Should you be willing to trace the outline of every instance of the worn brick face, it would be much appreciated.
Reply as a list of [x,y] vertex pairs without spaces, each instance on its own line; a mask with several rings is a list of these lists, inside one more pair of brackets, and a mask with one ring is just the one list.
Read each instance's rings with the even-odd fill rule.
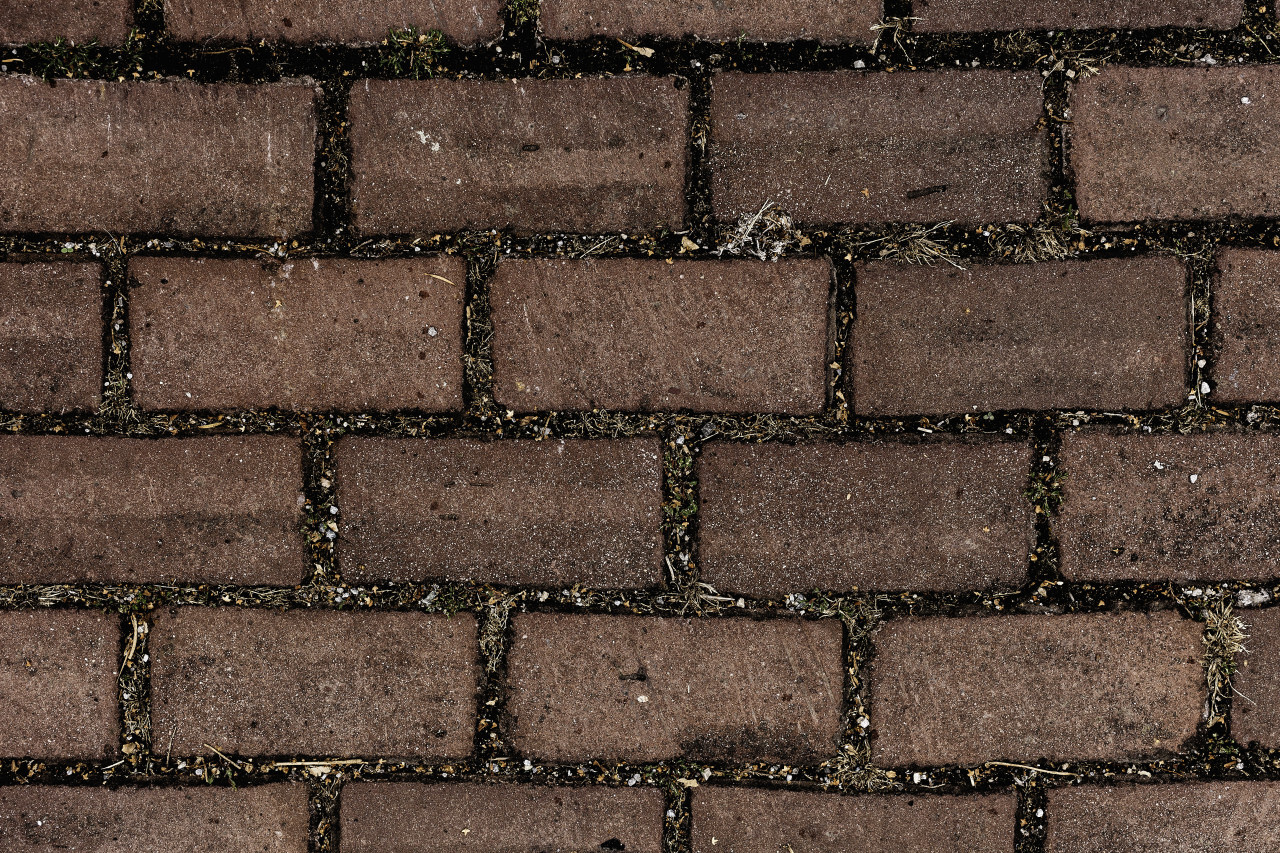
[[670,264],[657,260],[607,259],[586,261],[539,260],[500,262],[491,287],[495,395],[499,403],[517,411],[610,409],[652,411],[819,413],[824,405],[831,266],[825,261],[680,261]]
[[1280,302],[1280,252],[1229,249],[1219,253],[1217,265],[1217,277],[1213,292],[1213,319],[1215,354],[1211,364],[1211,400],[1231,404],[1280,400]]
[[78,44],[94,41],[104,45],[118,45],[124,42],[133,22],[133,2],[129,0],[0,0],[0,44],[23,44],[37,42],[52,42],[59,37]]
[[414,28],[423,33],[438,29],[454,41],[468,45],[498,37],[501,33],[501,0],[319,0],[167,0],[164,11],[166,28],[180,41],[256,41],[376,43],[386,38],[389,30]]
[[1233,737],[1243,745],[1256,742],[1267,748],[1280,747],[1280,636],[1280,609],[1270,609],[1239,611],[1238,615],[1247,627],[1246,651],[1237,656],[1238,670],[1233,679],[1233,697],[1230,725]]
[[34,78],[14,75],[0,80],[0,125],[9,129],[0,142],[0,232],[165,232],[178,235],[291,236],[311,230],[316,126],[313,87],[293,84],[252,85],[62,80],[55,87]]
[[596,36],[631,38],[654,36],[677,38],[692,36],[710,40],[788,41],[795,39],[810,39],[828,43],[869,44],[872,39],[871,25],[880,19],[881,0],[723,0],[713,3],[692,3],[679,0],[543,0],[540,9],[540,27],[545,36],[554,39],[584,39]]
[[1123,0],[1117,3],[1100,0],[915,0],[912,6],[912,29],[917,32],[950,32],[1039,29],[1097,29],[1104,28],[1135,29],[1165,27],[1183,27],[1231,29],[1239,25],[1244,11],[1244,0]]
[[519,754],[556,762],[599,760],[649,762],[682,757],[697,761],[817,763],[836,753],[843,690],[842,629],[839,621],[716,619],[686,620],[664,618],[527,613],[512,617],[513,644],[507,656],[506,706],[512,743]]
[[934,590],[982,589],[993,585],[1018,586],[1026,576],[1027,552],[1033,541],[1031,506],[1023,495],[1030,467],[1030,451],[1025,445],[965,442],[762,445],[712,444],[705,448],[698,463],[701,578],[722,592],[773,597],[812,590],[891,589]]
[[562,231],[592,233],[663,227],[678,230],[685,216],[684,189],[689,121],[687,88],[678,88],[672,78],[632,77],[557,80],[473,81],[469,80],[363,81],[350,90],[354,226],[364,233],[427,233],[487,228],[526,232]]
[[661,445],[654,439],[475,442],[458,440],[349,439],[340,442],[335,454],[342,513],[338,552],[344,578],[358,582],[439,578],[497,583],[637,588],[658,586],[663,578]]
[[978,411],[1069,408],[1140,411],[1179,405],[1186,397],[1187,332],[1185,267],[1173,257],[1153,257],[1018,265],[974,265],[963,271],[947,267],[921,268],[883,262],[860,265],[855,286],[858,312],[853,328],[849,372],[853,411],[868,416],[967,413]]
[[1026,615],[979,618],[908,618],[889,622],[872,636],[876,652],[867,689],[873,732],[873,759],[880,765],[972,765],[988,760],[1124,760],[1171,754],[1195,733],[1205,695],[1200,624],[1171,614],[1109,613],[1055,616]]
[[376,260],[312,259],[265,264],[254,260],[221,260],[150,257],[131,261],[129,271],[136,284],[129,297],[134,398],[142,408],[173,411],[277,408],[300,410],[398,410],[448,411],[462,408],[462,322],[466,264],[457,257]]

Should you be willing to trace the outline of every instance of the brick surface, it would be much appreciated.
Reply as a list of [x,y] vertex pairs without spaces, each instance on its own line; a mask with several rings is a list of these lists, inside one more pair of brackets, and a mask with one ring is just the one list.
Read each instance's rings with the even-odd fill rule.
[[966,222],[1035,220],[1047,195],[1046,137],[1042,124],[1041,78],[1036,73],[977,70],[906,73],[721,74],[713,79],[710,158],[714,215],[722,220],[737,220],[771,202],[800,221],[813,224],[952,220]]
[[1219,254],[1213,296],[1214,357],[1211,361],[1211,400],[1230,404],[1280,400],[1280,335],[1276,331],[1280,326],[1280,252],[1228,249]]
[[665,805],[662,791],[651,788],[577,788],[503,784],[355,783],[343,788],[341,811],[342,853],[426,853],[446,849],[459,853],[614,850],[638,853],[661,853]]
[[521,232],[560,231],[594,233],[661,227],[679,229],[685,214],[684,191],[689,120],[689,92],[670,79],[638,76],[600,79],[488,81],[434,80],[412,81],[365,80],[351,89],[352,203],[355,228],[364,233],[413,233],[495,228]]
[[309,827],[307,792],[304,784],[270,784],[232,788],[201,785],[163,788],[95,788],[37,785],[0,788],[0,838],[4,838],[6,853],[54,853],[58,851],[84,851],[88,853],[135,853],[155,851],[170,853],[201,853],[236,850],[257,853],[306,853]]
[[1176,784],[1093,786],[1064,788],[1048,791],[1047,853],[1220,853],[1263,853],[1280,847],[1280,783],[1247,781]]
[[202,581],[220,583],[293,585],[302,582],[305,566],[301,533],[301,451],[296,438],[280,436],[240,436],[151,440],[130,438],[9,435],[0,438],[0,583],[125,582]]
[[165,4],[165,25],[179,41],[258,41],[376,43],[386,38],[389,30],[414,28],[422,32],[438,30],[451,39],[467,45],[498,37],[501,33],[502,0],[332,0],[168,0]]
[[1171,256],[1019,265],[974,265],[963,271],[943,266],[927,269],[886,263],[860,265],[855,286],[858,311],[853,330],[848,378],[854,411],[863,415],[947,414],[994,410],[1037,410],[1070,408],[1137,411],[1179,406],[1186,397],[1188,344],[1185,267]]
[[311,230],[316,126],[313,87],[302,85],[199,85],[188,82],[119,82],[65,79],[52,86],[28,76],[0,78],[0,124],[11,129],[0,140],[0,232],[164,232],[177,235],[290,236]]
[[1237,656],[1238,670],[1233,679],[1233,698],[1230,724],[1233,737],[1242,744],[1258,743],[1267,748],[1280,747],[1280,674],[1280,609],[1242,610],[1238,614],[1247,627],[1246,651]]
[[1215,432],[1186,435],[1119,435],[1109,432],[1068,432],[1063,438],[1058,464],[1067,474],[1063,487],[1064,502],[1054,526],[1060,545],[1060,570],[1068,579],[1085,581],[1229,579],[1261,580],[1280,576],[1280,436],[1258,433]]
[[1015,830],[1015,798],[1004,793],[961,797],[924,795],[859,796],[699,786],[692,798],[693,853],[773,853],[802,850],[806,853],[882,853],[893,850],[930,851],[934,853],[1012,853]]
[[507,702],[511,740],[519,754],[559,762],[600,760],[645,762],[675,759],[816,763],[833,755],[837,749],[843,688],[842,629],[838,621],[716,619],[688,620],[624,616],[519,614],[512,618],[514,642],[507,656]]
[[1075,175],[1077,205],[1085,220],[1115,222],[1154,219],[1205,219],[1224,216],[1273,217],[1280,214],[1280,121],[1275,114],[1280,103],[1280,69],[1274,66],[1203,68],[1142,68],[1111,65],[1075,86],[1071,101],[1070,163]]
[[722,592],[777,597],[793,591],[865,589],[957,590],[1019,585],[1026,577],[1027,555],[1034,538],[1031,506],[1024,495],[1032,458],[1025,444],[954,442],[767,445],[711,444],[704,449],[698,464],[701,578]]
[[691,36],[712,40],[788,41],[797,39],[816,40],[827,43],[869,44],[872,39],[871,25],[880,20],[881,0],[726,0],[692,3],[679,0],[594,0],[543,0],[540,11],[540,25],[544,35],[553,39],[582,39],[598,36],[630,38],[657,36],[676,38]]
[[0,372],[0,408],[23,413],[89,411],[97,407],[102,380],[102,266],[91,263],[26,263],[0,263],[0,355],[6,368]]
[[517,411],[610,409],[652,411],[819,413],[824,403],[831,270],[827,261],[734,262],[611,259],[588,261],[539,260],[500,262],[491,287],[495,395],[499,403]]
[[663,581],[661,446],[657,440],[498,441],[374,439],[341,440],[335,452],[341,515],[338,553],[344,579],[351,581],[446,579],[556,586],[655,587]]
[[917,32],[950,32],[1039,29],[1072,29],[1185,27],[1231,29],[1239,25],[1244,11],[1244,0],[1110,0],[977,0],[915,0],[912,6],[913,30]]
[[867,689],[873,734],[873,759],[881,765],[972,765],[988,760],[1126,760],[1174,753],[1196,730],[1206,689],[1202,669],[1201,625],[1172,614],[1111,613],[1055,616],[1026,615],[979,618],[909,618],[889,622],[872,636],[876,652]]
[[457,257],[376,260],[314,259],[265,264],[252,260],[219,260],[152,257],[131,261],[129,273],[137,283],[130,295],[131,366],[134,398],[143,409],[180,410],[256,409],[449,411],[462,409],[462,326],[466,263]]
[[105,759],[119,754],[121,730],[116,681],[121,652],[121,624],[118,616],[86,611],[60,610],[0,611],[0,706],[6,710],[0,718],[0,757],[54,760],[76,758],[88,760]]
[[157,612],[151,632],[153,726],[157,743],[171,744],[174,755],[212,754],[206,743],[228,754],[460,758],[472,752],[479,673],[476,624],[469,613],[450,617],[409,612],[274,611],[188,607]]
[[76,44],[82,44],[93,41],[106,45],[119,45],[125,41],[133,21],[133,3],[129,0],[0,0],[0,44],[22,44],[38,42],[51,42],[58,38],[64,38]]

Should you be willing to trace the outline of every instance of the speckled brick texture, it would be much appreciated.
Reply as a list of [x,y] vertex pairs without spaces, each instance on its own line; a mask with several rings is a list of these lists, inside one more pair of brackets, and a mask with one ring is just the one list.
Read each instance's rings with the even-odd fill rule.
[[600,36],[631,38],[654,36],[675,38],[694,36],[709,40],[749,39],[755,41],[786,41],[802,39],[833,43],[868,44],[873,38],[872,25],[880,19],[881,3],[877,0],[722,0],[718,2],[683,2],[679,0],[599,0],[543,0],[540,10],[541,27],[547,36],[554,39],[582,39]]
[[919,32],[984,32],[994,30],[1052,29],[1081,30],[1110,28],[1135,29],[1173,26],[1229,30],[1241,22],[1245,4],[1242,0],[1121,0],[1115,3],[1104,0],[994,0],[917,0],[912,5],[913,30]]
[[1212,400],[1228,404],[1243,404],[1252,401],[1280,401],[1280,339],[1275,332],[1280,326],[1280,252],[1234,249],[1221,252],[1217,261],[1213,327],[1215,347],[1211,386]]
[[1233,685],[1239,700],[1233,704],[1231,726],[1232,736],[1242,744],[1257,744],[1273,749],[1280,746],[1280,676],[1280,610],[1245,611],[1241,616],[1248,635],[1245,652],[1238,656],[1239,670]]
[[458,42],[470,45],[497,37],[501,30],[501,1],[497,0],[352,0],[247,0],[169,0],[165,4],[165,23],[176,38],[183,41],[222,42],[268,41],[273,42],[370,44],[382,41],[391,30],[414,29],[423,32],[438,30]]
[[34,42],[50,42],[58,38],[64,38],[79,43],[95,41],[105,45],[119,45],[125,42],[134,19],[134,3],[129,0],[0,0],[0,44],[16,45]]

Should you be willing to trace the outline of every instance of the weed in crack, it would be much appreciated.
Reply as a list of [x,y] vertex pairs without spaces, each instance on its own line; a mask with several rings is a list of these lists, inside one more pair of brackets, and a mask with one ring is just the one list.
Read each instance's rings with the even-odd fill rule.
[[442,56],[450,51],[440,30],[421,32],[414,26],[403,29],[392,29],[381,43],[388,48],[379,56],[379,69],[389,76],[417,79],[434,76],[434,66]]
[[993,251],[998,257],[1020,263],[1030,263],[1066,259],[1074,250],[1083,248],[1082,238],[1090,236],[1091,232],[1081,227],[1076,211],[1072,208],[1056,216],[1046,207],[1040,220],[1032,225],[1007,224],[1003,226],[984,230]]
[[779,209],[769,200],[755,214],[741,216],[737,226],[723,235],[719,246],[715,251],[717,257],[723,257],[726,253],[733,256],[745,255],[767,261],[774,261],[791,248],[804,248],[811,242],[794,227],[792,217]]
[[1205,649],[1204,662],[1208,687],[1207,711],[1209,725],[1225,722],[1225,717],[1230,703],[1231,679],[1236,670],[1236,656],[1246,651],[1247,626],[1235,612],[1230,599],[1223,598],[1206,607],[1203,612],[1205,623],[1203,642]]
[[888,234],[874,239],[854,244],[854,249],[863,249],[878,245],[878,259],[913,265],[932,266],[941,260],[959,270],[967,269],[960,262],[960,258],[950,247],[933,239],[931,235],[940,230],[948,228],[954,222],[948,221],[929,226],[894,226]]

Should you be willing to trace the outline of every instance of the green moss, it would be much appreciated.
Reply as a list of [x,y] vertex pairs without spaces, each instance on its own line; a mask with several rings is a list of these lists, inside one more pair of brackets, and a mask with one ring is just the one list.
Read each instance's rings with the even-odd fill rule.
[[403,29],[392,29],[382,43],[386,46],[379,60],[379,67],[385,73],[391,76],[419,79],[433,76],[433,67],[443,55],[450,51],[440,30],[432,30],[422,33],[413,27]]

